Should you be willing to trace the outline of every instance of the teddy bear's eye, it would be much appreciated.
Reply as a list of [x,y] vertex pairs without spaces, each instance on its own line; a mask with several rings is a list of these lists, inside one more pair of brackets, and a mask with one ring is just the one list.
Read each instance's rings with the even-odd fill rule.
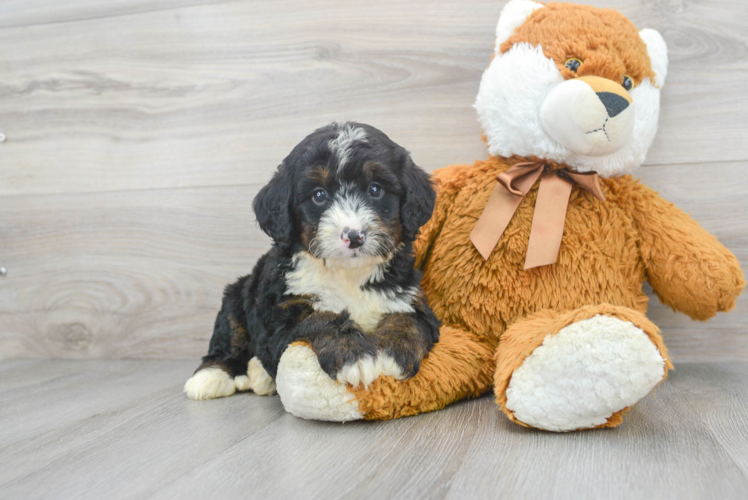
[[633,81],[629,76],[625,75],[624,75],[623,79],[622,84],[626,91],[630,91],[633,87]]
[[565,66],[570,70],[576,73],[578,70],[582,62],[580,59],[576,58],[571,58],[566,61]]

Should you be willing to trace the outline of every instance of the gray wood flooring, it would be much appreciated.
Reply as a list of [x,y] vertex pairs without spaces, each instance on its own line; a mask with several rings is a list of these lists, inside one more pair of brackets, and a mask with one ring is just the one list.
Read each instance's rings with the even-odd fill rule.
[[278,397],[260,397],[250,393],[213,401],[197,402],[185,398],[179,389],[196,364],[188,361],[85,360],[0,361],[0,499],[287,498],[409,498],[709,499],[748,499],[748,363],[679,363],[669,379],[632,409],[623,425],[616,429],[562,434],[539,432],[516,426],[499,413],[490,397],[459,403],[441,411],[395,421],[336,424],[301,420],[285,413]]
[[[429,170],[486,157],[472,105],[492,49],[495,25],[505,0],[106,0],[1,0],[0,5],[0,131],[7,139],[0,143],[0,265],[9,271],[0,281],[0,379],[0,499],[153,498],[397,498],[748,499],[748,299],[740,299],[736,312],[697,324],[653,302],[649,315],[661,328],[678,365],[667,382],[635,407],[619,429],[557,435],[528,430],[507,422],[489,398],[462,402],[442,411],[392,422],[335,424],[299,420],[285,413],[279,400],[246,394],[209,402],[187,401],[180,388],[205,350],[224,283],[247,272],[269,243],[255,225],[250,202],[280,161],[306,133],[334,119],[370,122],[410,149],[416,162]],[[660,129],[640,176],[696,218],[748,264],[748,34],[746,0],[587,0],[580,2],[619,9],[639,26],[659,29],[668,43],[671,63],[662,101]],[[22,361],[11,358],[89,358],[87,360]],[[153,358],[149,360],[94,360],[90,358]]]
[[[487,156],[472,104],[493,47],[495,26],[505,0],[110,0],[1,0],[0,5],[0,130],[8,139],[0,143],[0,265],[9,271],[0,281],[0,358],[196,358],[205,351],[224,284],[249,271],[269,244],[255,224],[250,201],[288,151],[308,132],[332,120],[354,119],[374,124],[410,150],[417,163],[430,170]],[[748,2],[744,0],[583,0],[600,7],[616,7],[639,26],[660,29],[669,47],[670,63],[658,135],[640,175],[650,185],[691,214],[748,264],[748,29]],[[649,315],[662,329],[676,361],[748,360],[748,300],[740,299],[736,312],[699,325],[653,302]]]

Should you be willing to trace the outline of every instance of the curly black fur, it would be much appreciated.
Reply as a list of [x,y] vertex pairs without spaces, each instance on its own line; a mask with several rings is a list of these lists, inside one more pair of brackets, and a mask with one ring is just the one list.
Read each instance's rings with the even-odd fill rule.
[[[426,303],[420,288],[421,272],[414,268],[413,243],[420,227],[429,220],[436,197],[427,174],[414,164],[407,152],[378,130],[362,123],[329,124],[309,135],[285,158],[269,183],[257,194],[253,205],[259,225],[273,240],[272,249],[259,260],[250,274],[227,286],[207,355],[198,369],[215,366],[222,368],[232,376],[246,375],[248,361],[256,356],[270,376],[275,378],[280,357],[291,342],[299,340],[308,341],[317,355],[323,370],[333,378],[342,367],[361,358],[383,352],[394,358],[408,378],[416,374],[421,361],[438,339],[440,324]],[[367,332],[353,320],[347,310],[335,312],[324,310],[317,296],[288,294],[287,274],[296,266],[295,255],[315,253],[314,244],[322,217],[331,205],[318,204],[312,198],[319,188],[333,196],[346,189],[376,214],[374,219],[383,241],[369,256],[381,258],[381,275],[364,283],[361,287],[400,300],[410,300],[411,311],[384,315],[375,330]],[[366,137],[336,147],[335,143],[346,128],[362,130]],[[368,195],[372,183],[382,187],[384,194],[378,197]]]

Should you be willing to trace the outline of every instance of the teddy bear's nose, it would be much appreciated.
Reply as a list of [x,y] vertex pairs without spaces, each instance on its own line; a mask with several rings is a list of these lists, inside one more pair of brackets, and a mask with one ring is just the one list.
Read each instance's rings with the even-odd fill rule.
[[629,101],[620,95],[610,92],[597,92],[596,94],[605,107],[610,118],[612,118],[616,116],[626,109],[629,105]]

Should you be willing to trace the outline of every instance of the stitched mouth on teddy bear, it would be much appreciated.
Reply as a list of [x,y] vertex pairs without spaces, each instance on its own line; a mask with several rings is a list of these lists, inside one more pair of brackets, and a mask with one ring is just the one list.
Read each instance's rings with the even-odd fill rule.
[[619,85],[609,80],[597,77],[583,77],[565,81],[558,85],[548,94],[541,108],[541,124],[548,135],[565,147],[578,154],[590,156],[601,156],[613,153],[625,146],[632,136],[634,125],[634,104],[630,95]]
[[606,135],[605,136],[608,141],[610,141],[610,137],[607,132],[605,128],[606,125],[610,117],[608,117],[600,128],[586,132],[587,135],[599,132],[601,132]]

